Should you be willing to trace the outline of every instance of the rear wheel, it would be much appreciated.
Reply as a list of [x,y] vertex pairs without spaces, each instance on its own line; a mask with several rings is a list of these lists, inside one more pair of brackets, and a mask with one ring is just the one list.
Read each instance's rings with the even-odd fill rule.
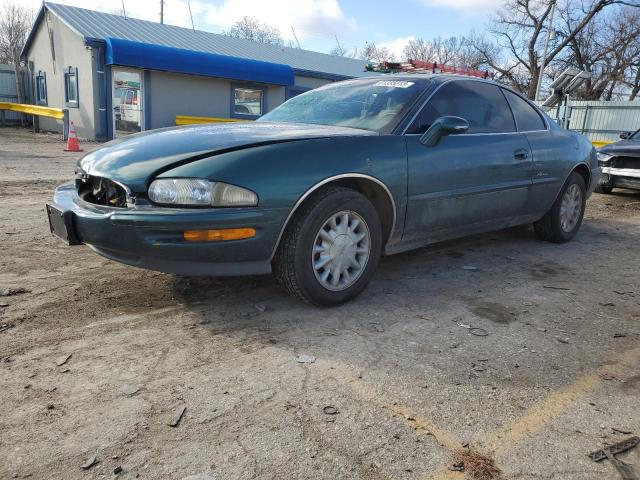
[[586,199],[586,187],[584,179],[581,175],[576,172],[572,172],[563,187],[558,197],[551,208],[542,219],[534,223],[534,229],[539,238],[556,243],[563,243],[572,239],[580,228],[584,214]]
[[346,302],[362,292],[371,279],[377,267],[381,251],[382,239],[381,223],[376,210],[369,200],[357,191],[340,187],[329,187],[309,199],[295,215],[285,233],[274,262],[276,276],[290,293],[310,303],[321,306],[337,305]]

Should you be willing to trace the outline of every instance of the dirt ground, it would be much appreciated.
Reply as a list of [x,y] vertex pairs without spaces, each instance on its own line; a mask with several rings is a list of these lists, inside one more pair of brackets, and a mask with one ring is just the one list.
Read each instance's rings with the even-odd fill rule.
[[[0,297],[0,478],[67,479],[116,477],[159,479],[454,479],[473,478],[593,480],[621,478],[608,459],[596,464],[586,456],[589,452],[640,433],[640,195],[626,190],[590,198],[584,225],[575,240],[562,246],[537,241],[530,228],[518,228],[447,243],[383,259],[374,280],[362,296],[342,308],[314,309],[286,295],[269,276],[219,279],[184,278],[127,267],[99,257],[85,247],[68,247],[50,235],[43,207],[57,184],[72,178],[76,154],[64,153],[61,137],[0,128],[0,289],[26,289],[24,293]],[[640,473],[640,446],[620,456]],[[182,406],[187,408],[177,427],[167,425]],[[476,336],[460,324],[486,329],[488,336]],[[313,363],[297,363],[299,354],[316,357]],[[95,455],[98,463],[86,470],[80,467]],[[462,460],[464,472],[450,470]]]

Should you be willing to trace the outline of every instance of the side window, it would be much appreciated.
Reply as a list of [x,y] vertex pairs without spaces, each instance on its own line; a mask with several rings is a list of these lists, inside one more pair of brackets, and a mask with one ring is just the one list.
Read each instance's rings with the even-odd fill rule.
[[530,104],[520,97],[509,90],[503,89],[505,95],[513,112],[517,125],[518,131],[527,131],[546,130],[546,125],[540,115]]
[[513,116],[509,107],[498,86],[483,82],[462,80],[450,82],[441,87],[420,113],[406,133],[424,133],[437,118],[444,116],[457,116],[466,119],[469,123],[470,127],[467,133],[507,133],[516,131]]
[[73,107],[78,107],[78,73],[77,68],[71,67],[67,67],[64,72],[64,90],[65,102],[66,106]]
[[47,92],[46,77],[46,73],[39,70],[35,77],[35,84],[36,104],[41,105],[47,105]]

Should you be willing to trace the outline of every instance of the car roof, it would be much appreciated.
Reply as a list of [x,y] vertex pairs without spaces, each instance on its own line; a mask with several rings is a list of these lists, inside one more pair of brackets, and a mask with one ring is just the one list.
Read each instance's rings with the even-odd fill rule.
[[381,74],[374,76],[360,77],[351,80],[373,80],[377,79],[384,80],[394,79],[403,80],[412,80],[421,81],[428,80],[440,83],[452,80],[472,80],[490,83],[498,85],[497,83],[491,80],[467,75],[444,73],[422,73],[416,74],[399,73],[395,74]]

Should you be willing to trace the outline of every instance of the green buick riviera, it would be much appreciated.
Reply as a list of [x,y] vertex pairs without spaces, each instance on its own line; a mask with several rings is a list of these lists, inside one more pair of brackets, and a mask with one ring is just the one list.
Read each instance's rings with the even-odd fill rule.
[[47,210],[52,232],[72,245],[85,244],[102,256],[130,265],[183,275],[242,275],[274,273],[290,293],[316,305],[337,305],[358,295],[373,277],[381,255],[387,255],[458,237],[532,222],[539,238],[558,243],[569,241],[581,226],[586,200],[597,184],[600,172],[593,146],[582,136],[559,128],[531,102],[507,88],[488,81],[449,75],[392,75],[337,82],[294,97],[255,122],[216,124],[160,129],[113,141],[90,153],[78,162],[75,182],[59,186]]

